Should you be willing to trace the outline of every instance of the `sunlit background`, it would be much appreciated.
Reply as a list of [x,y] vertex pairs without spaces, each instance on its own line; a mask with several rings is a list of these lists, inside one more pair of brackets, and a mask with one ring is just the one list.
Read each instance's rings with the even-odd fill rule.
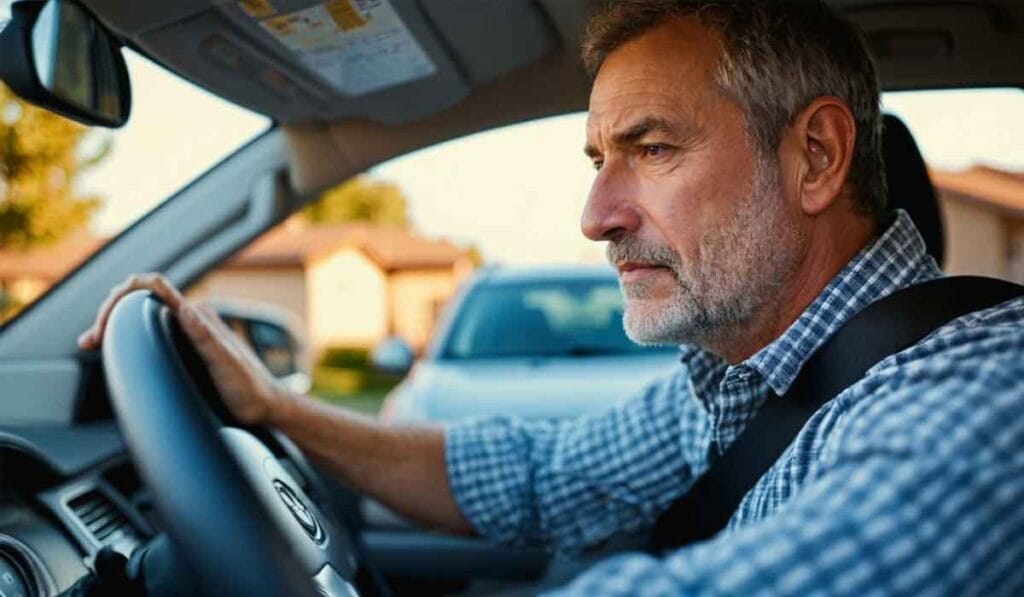
[[[413,225],[425,235],[444,237],[477,246],[488,261],[507,263],[536,263],[601,259],[602,251],[580,235],[578,219],[593,173],[582,152],[585,115],[570,115],[541,122],[524,124],[455,141],[377,166],[372,173],[397,183],[408,199]],[[83,191],[100,194],[104,203],[92,223],[95,234],[113,235],[244,142],[271,125],[266,118],[234,106],[182,80],[129,50],[126,55],[134,94],[132,118],[124,128],[107,134],[114,140],[109,157],[80,180]],[[1024,94],[1019,89],[890,93],[884,96],[884,108],[902,117],[917,138],[927,162],[933,167],[956,171],[979,163],[1011,171],[1024,171]],[[8,17],[10,1],[0,2],[0,17]]]
[[[366,360],[369,348],[386,336],[399,336],[422,352],[448,299],[472,271],[463,258],[471,256],[472,266],[603,263],[603,247],[582,237],[578,221],[594,172],[582,152],[586,114],[571,114],[465,137],[380,164],[359,181],[378,185],[385,207],[382,220],[368,220],[377,229],[360,231],[363,246],[383,243],[397,254],[430,251],[442,261],[446,272],[404,272],[418,279],[404,289],[396,279],[379,295],[354,295],[352,288],[366,287],[347,270],[297,264],[295,275],[316,290],[295,291],[277,279],[222,271],[224,264],[193,289],[193,297],[249,298],[296,316],[297,330],[312,346],[314,389],[328,397],[371,388],[367,410],[377,410],[382,395],[396,380],[376,386]],[[85,134],[78,150],[87,156],[107,146],[105,158],[72,178],[75,196],[98,198],[98,208],[72,236],[76,247],[44,246],[37,249],[54,274],[29,280],[24,268],[0,280],[0,322],[15,316],[83,257],[238,148],[273,125],[267,117],[242,109],[198,88],[130,50],[125,50],[133,91],[133,114],[127,125],[118,130],[94,129]],[[1020,88],[890,93],[883,96],[884,109],[901,117],[913,132],[943,196],[952,254],[947,263],[950,271],[987,274],[1024,280],[1024,93]],[[307,213],[305,227],[286,234],[299,234],[310,252],[338,234],[355,234],[349,229],[329,228],[351,217],[343,206],[323,210],[324,222]],[[337,309],[318,315],[309,304],[346,305],[349,319],[338,318]],[[0,245],[0,261],[28,260],[25,253]],[[558,300],[598,313],[587,298],[565,295]],[[20,114],[9,106],[1,115],[5,126],[17,121]],[[338,264],[356,254],[337,249]],[[0,18],[8,16],[10,2],[0,1]],[[402,231],[396,235],[378,226],[397,224]],[[393,271],[381,263],[363,265]]]
[[[603,251],[581,236],[578,219],[594,172],[582,152],[585,136],[585,115],[577,114],[509,127],[457,140],[379,165],[372,173],[397,183],[408,199],[413,223],[422,233],[477,245],[488,261],[507,263],[537,263],[602,259]],[[105,206],[94,222],[96,233],[113,234],[150,209],[157,202],[269,125],[265,118],[232,105],[181,80],[143,58],[129,53],[129,63],[135,96],[131,122],[115,133],[111,156],[82,180],[83,187],[103,195]],[[1024,170],[1024,91],[999,89],[991,90],[903,92],[884,95],[884,109],[901,117],[913,132],[930,167],[959,171],[980,163],[1012,171]]]

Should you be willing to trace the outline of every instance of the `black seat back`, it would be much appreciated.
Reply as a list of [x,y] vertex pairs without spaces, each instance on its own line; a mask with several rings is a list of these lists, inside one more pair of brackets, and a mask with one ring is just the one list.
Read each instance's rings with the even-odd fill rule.
[[900,119],[887,113],[884,117],[883,150],[888,190],[889,206],[894,209],[899,208],[906,210],[922,234],[929,253],[942,265],[945,253],[944,225],[935,190],[930,181],[924,161],[910,131]]

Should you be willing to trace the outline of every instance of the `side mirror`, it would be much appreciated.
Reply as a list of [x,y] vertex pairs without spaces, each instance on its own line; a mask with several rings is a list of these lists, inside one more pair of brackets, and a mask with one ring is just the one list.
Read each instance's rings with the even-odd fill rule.
[[411,369],[415,358],[414,352],[407,342],[397,337],[389,337],[378,343],[371,352],[370,358],[372,366],[380,372],[395,374],[405,374]]
[[44,3],[22,0],[11,5],[12,20],[0,31],[0,77],[15,94],[29,102],[85,124],[116,128],[122,126],[130,114],[131,98],[127,69],[117,40],[102,24],[79,5],[67,0],[49,0]]
[[304,367],[305,361],[302,344],[286,324],[278,321],[271,315],[263,315],[251,309],[243,311],[224,305],[215,305],[218,314],[225,323],[241,339],[248,344],[278,382],[293,391],[302,394],[308,393],[312,386],[311,377]]

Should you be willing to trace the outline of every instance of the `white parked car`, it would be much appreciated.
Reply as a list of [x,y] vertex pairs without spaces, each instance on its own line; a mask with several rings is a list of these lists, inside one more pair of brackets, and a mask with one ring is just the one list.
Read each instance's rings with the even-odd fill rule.
[[[478,415],[505,414],[528,418],[560,418],[598,412],[634,395],[651,381],[677,367],[679,350],[674,347],[642,347],[627,339],[622,326],[623,301],[614,271],[606,265],[520,268],[486,268],[470,279],[449,307],[423,358],[412,367],[408,377],[387,396],[381,416],[392,421],[434,420],[443,421]],[[376,349],[373,360],[382,367],[394,370],[411,364],[409,351],[393,344]]]

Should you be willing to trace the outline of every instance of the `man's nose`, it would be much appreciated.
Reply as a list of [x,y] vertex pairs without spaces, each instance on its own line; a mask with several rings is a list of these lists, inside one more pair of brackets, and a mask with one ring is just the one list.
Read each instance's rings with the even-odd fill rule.
[[633,194],[636,189],[631,189],[629,183],[607,165],[598,174],[591,188],[581,219],[581,228],[584,235],[591,240],[598,241],[611,240],[627,232],[634,233],[639,229],[641,221],[640,215],[633,203]]

